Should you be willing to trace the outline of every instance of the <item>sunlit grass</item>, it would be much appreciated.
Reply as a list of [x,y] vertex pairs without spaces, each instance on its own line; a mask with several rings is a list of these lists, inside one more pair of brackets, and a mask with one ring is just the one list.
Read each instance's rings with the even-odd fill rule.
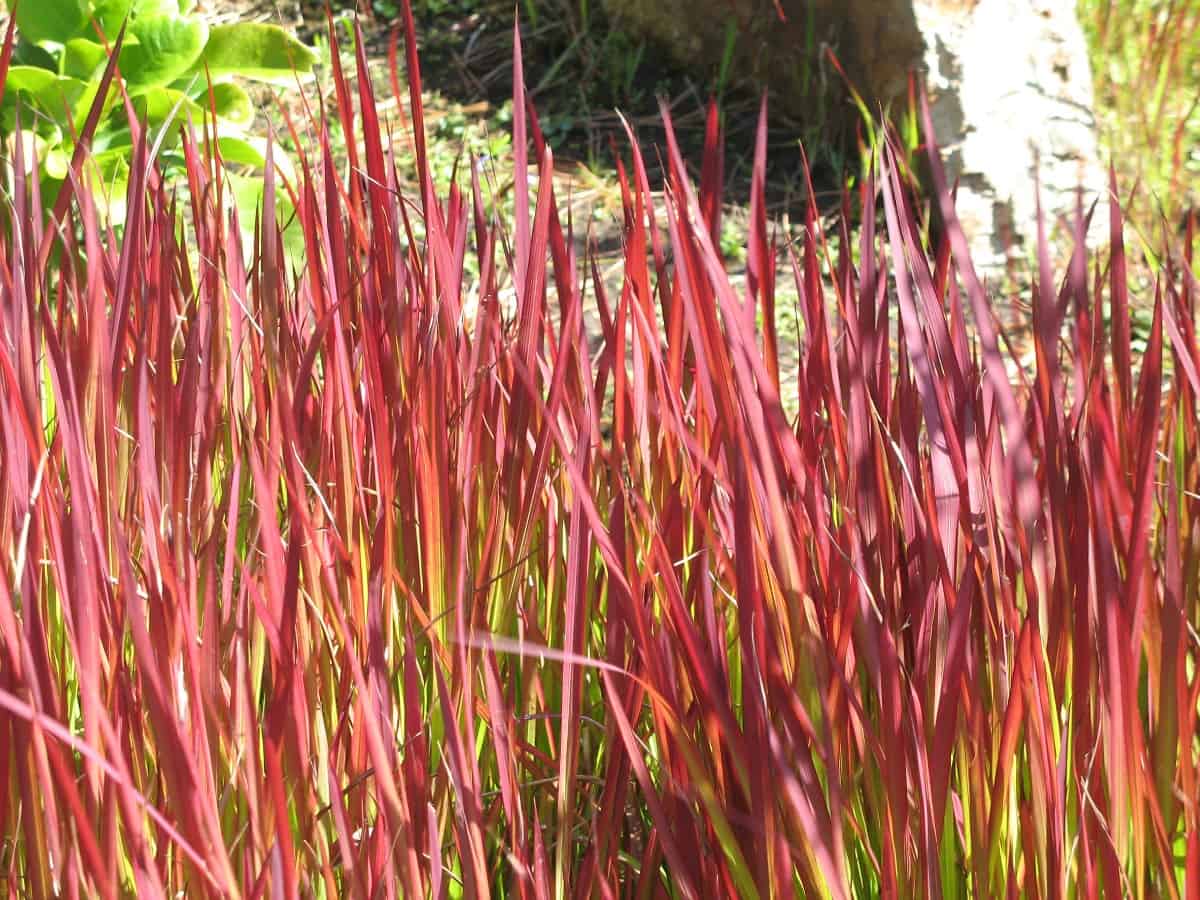
[[[985,291],[973,274],[944,182],[936,186],[949,244],[922,237],[895,143],[884,140],[856,200],[871,211],[860,233],[827,234],[812,204],[795,243],[778,243],[767,216],[766,121],[758,133],[741,279],[730,279],[718,130],[712,128],[693,184],[666,115],[665,185],[651,184],[637,143],[618,173],[623,226],[614,285],[575,238],[517,62],[510,180],[434,178],[415,49],[408,46],[410,152],[387,138],[362,52],[336,84],[345,148],[334,148],[321,120],[308,120],[315,147],[295,136],[297,179],[285,185],[271,169],[253,241],[218,201],[219,167],[186,136],[187,182],[169,192],[138,141],[124,230],[109,233],[85,195],[40,205],[34,184],[6,161],[0,236],[0,542],[6,553],[0,599],[0,883],[17,896],[775,897],[1192,896],[1200,889],[1200,832],[1196,804],[1200,626],[1200,357],[1190,260],[1156,270],[1145,345],[1133,343],[1125,249],[1119,240],[1095,269],[1082,248],[1063,272],[1044,266],[1032,294],[1035,358],[1030,379],[1010,378]],[[799,311],[798,338],[778,327],[784,302]],[[584,309],[598,315],[599,338],[589,341]],[[486,191],[507,195],[511,219]]]
[[1126,190],[1140,182],[1140,191],[1130,199],[1130,215],[1155,244],[1160,246],[1162,222],[1175,229],[1186,211],[1200,207],[1200,80],[1200,4],[1192,0],[1077,0],[1079,15],[1088,38],[1094,78],[1097,112],[1103,145],[1120,173]]

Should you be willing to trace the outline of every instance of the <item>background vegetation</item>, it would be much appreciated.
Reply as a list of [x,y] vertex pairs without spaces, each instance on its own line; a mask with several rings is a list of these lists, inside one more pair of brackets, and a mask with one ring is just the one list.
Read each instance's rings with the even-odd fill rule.
[[[515,14],[519,12],[530,77],[530,92],[542,113],[546,135],[560,156],[583,162],[607,183],[613,175],[612,139],[623,139],[616,109],[641,129],[647,147],[662,141],[656,98],[664,95],[671,101],[682,146],[696,158],[703,143],[703,105],[710,95],[720,100],[726,141],[729,202],[735,203],[747,193],[760,87],[734,80],[725,59],[700,60],[686,72],[670,65],[655,48],[606,18],[602,4],[590,0],[526,0],[518,5],[497,0],[419,0],[414,5],[433,108],[445,101],[476,109],[481,102],[500,109],[511,95],[510,36]],[[1077,11],[1089,41],[1103,150],[1131,195],[1134,223],[1151,237],[1160,211],[1173,224],[1199,203],[1200,163],[1200,5],[1193,0],[1077,0]],[[831,131],[820,107],[804,122],[790,121],[772,111],[768,173],[774,211],[797,210],[804,200],[796,143],[803,142],[824,208],[836,207],[840,186],[860,173],[855,134]],[[812,59],[813,79],[826,103],[852,103],[841,77],[815,42],[799,51]],[[377,24],[366,29],[378,47],[400,11],[392,0],[376,0],[368,10]],[[647,165],[656,167],[658,158],[650,154]]]

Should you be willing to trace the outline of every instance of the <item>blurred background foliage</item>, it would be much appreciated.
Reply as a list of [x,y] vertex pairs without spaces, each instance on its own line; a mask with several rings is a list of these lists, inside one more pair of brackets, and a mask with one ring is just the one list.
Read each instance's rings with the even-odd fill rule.
[[[659,96],[668,99],[683,137],[699,147],[703,138],[703,102],[712,95],[720,100],[726,137],[730,197],[745,197],[759,87],[734,80],[729,69],[729,57],[697,60],[687,71],[673,65],[651,45],[610,21],[598,0],[418,0],[414,3],[427,87],[475,110],[501,108],[511,95],[511,35],[515,16],[520,18],[528,81],[547,135],[559,154],[599,171],[612,167],[612,143],[623,144],[615,110],[621,110],[651,145],[655,144]],[[1200,0],[1077,0],[1077,11],[1089,42],[1096,99],[1096,114],[1106,163],[1111,158],[1125,192],[1135,192],[1134,225],[1151,237],[1159,212],[1177,224],[1200,200]],[[853,102],[824,50],[838,51],[815,40],[801,51],[812,61],[815,98],[812,115],[800,122],[772,112],[771,195],[777,210],[794,207],[804,192],[797,175],[801,142],[814,169],[814,183],[833,205],[842,186],[858,172],[857,135],[829,127],[826,105]],[[382,45],[399,12],[396,0],[363,0],[358,7],[375,22],[367,31]],[[341,16],[356,8],[352,0],[337,0]],[[764,3],[764,15],[773,15],[773,4]],[[323,24],[309,10],[304,18]]]

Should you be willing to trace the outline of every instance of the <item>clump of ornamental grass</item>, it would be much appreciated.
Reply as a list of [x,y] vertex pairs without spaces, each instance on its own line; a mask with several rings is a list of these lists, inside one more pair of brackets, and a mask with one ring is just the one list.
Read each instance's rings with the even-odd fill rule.
[[[826,236],[813,208],[797,245],[778,245],[765,215],[766,125],[758,130],[744,289],[733,289],[719,250],[722,166],[714,128],[694,186],[666,122],[666,194],[655,200],[636,140],[621,178],[625,218],[622,283],[612,293],[557,211],[550,152],[527,101],[517,45],[513,126],[515,218],[510,230],[488,215],[477,166],[469,189],[436,190],[426,158],[419,67],[406,8],[409,99],[418,193],[403,193],[359,47],[356,79],[337,69],[336,119],[359,140],[339,169],[321,117],[302,124],[319,138],[288,182],[269,164],[253,243],[247,248],[210,135],[183,135],[187,183],[170,190],[156,172],[153,142],[136,127],[123,230],[105,227],[74,162],[59,198],[43,197],[24,159],[5,160],[0,241],[0,790],[0,881],[11,895],[244,897],[1195,896],[1200,887],[1197,630],[1200,620],[1200,356],[1190,259],[1168,260],[1158,277],[1146,350],[1133,353],[1120,207],[1113,203],[1110,261],[1093,267],[1082,241],[1064,273],[1050,272],[1046,244],[1032,297],[1037,370],[1029,381],[1012,369],[933,154],[946,240],[923,244],[892,145],[883,144],[858,200],[883,206],[883,225]],[[805,323],[799,347],[780,346],[775,299],[790,282]],[[591,341],[582,314],[595,305],[602,332]],[[796,377],[780,375],[784,354],[797,355]]]

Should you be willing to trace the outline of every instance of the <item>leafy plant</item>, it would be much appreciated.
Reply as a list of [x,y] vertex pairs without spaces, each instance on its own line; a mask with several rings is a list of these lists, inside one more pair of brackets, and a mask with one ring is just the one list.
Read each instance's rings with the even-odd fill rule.
[[[194,10],[193,0],[21,0],[14,10],[18,36],[0,105],[0,134],[25,140],[36,151],[44,176],[51,182],[62,183],[75,151],[75,139],[94,105],[102,113],[91,140],[85,174],[101,198],[123,199],[134,145],[130,116],[162,137],[162,161],[167,172],[184,170],[177,126],[188,121],[198,126],[207,115],[214,115],[217,144],[226,161],[262,168],[265,162],[265,140],[253,132],[254,107],[241,79],[285,85],[309,75],[316,57],[311,50],[279,26],[248,22],[212,25]],[[105,82],[101,77],[114,51],[120,77]]]

